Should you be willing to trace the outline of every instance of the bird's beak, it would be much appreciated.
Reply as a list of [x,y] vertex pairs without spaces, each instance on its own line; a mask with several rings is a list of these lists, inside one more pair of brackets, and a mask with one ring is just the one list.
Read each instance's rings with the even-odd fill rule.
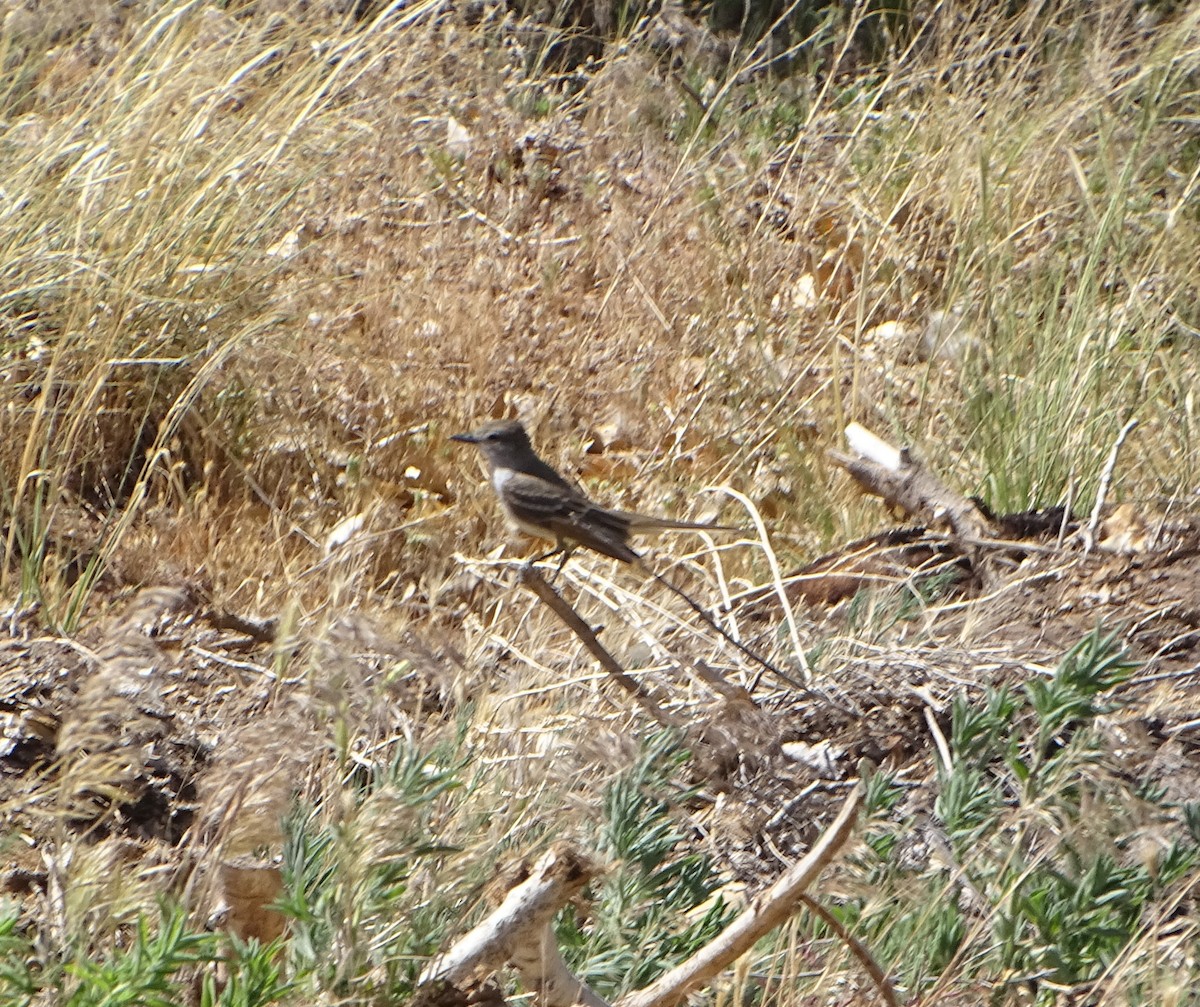
[[479,442],[479,438],[475,433],[469,432],[465,432],[451,435],[449,439],[459,442],[475,444]]

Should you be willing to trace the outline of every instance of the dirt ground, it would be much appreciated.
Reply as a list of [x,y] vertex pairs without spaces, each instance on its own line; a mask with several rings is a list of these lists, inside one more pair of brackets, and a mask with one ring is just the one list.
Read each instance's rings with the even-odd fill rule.
[[[734,876],[754,885],[813,841],[863,758],[921,780],[933,774],[934,729],[947,730],[952,696],[1050,673],[1067,650],[1097,627],[1116,634],[1140,668],[1120,690],[1126,702],[1110,725],[1114,753],[1130,773],[1160,783],[1180,800],[1200,800],[1200,517],[1139,514],[1122,506],[1109,514],[1085,552],[1083,523],[1037,518],[1006,522],[1010,535],[965,557],[946,535],[900,528],[828,555],[787,581],[804,638],[843,640],[836,662],[814,669],[808,693],[762,678],[753,692],[728,687],[717,701],[683,711],[696,739],[693,774],[714,799],[707,814],[722,816],[720,859]],[[391,637],[363,619],[343,619],[317,639],[290,639],[275,620],[256,621],[212,608],[193,588],[173,585],[143,589],[102,624],[89,624],[74,638],[42,635],[30,611],[7,612],[0,652],[0,805],[22,841],[6,844],[1,884],[10,897],[37,903],[54,883],[49,850],[68,833],[114,844],[122,863],[169,865],[182,879],[195,852],[228,828],[231,802],[256,813],[239,815],[242,851],[273,846],[278,826],[263,824],[286,808],[315,752],[308,724],[322,689],[342,690],[364,730],[385,732],[401,715],[411,722],[445,722],[473,671],[463,665],[462,615]],[[764,640],[779,628],[777,595],[762,592],[742,602],[747,625]],[[319,650],[325,683],[281,677],[278,654]],[[284,766],[286,785],[247,795],[233,766]],[[469,604],[491,603],[480,593]]]

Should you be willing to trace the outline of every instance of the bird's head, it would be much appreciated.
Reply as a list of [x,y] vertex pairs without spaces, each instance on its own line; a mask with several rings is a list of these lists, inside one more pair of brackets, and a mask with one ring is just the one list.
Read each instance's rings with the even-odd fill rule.
[[484,424],[476,430],[452,435],[451,440],[474,444],[480,448],[492,464],[501,464],[514,455],[532,454],[533,450],[529,437],[522,424],[516,420],[495,420]]

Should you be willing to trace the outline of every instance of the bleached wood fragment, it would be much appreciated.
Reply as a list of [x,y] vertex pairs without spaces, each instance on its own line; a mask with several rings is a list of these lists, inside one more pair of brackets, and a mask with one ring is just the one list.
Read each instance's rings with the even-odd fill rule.
[[858,454],[849,455],[834,451],[829,452],[832,459],[844,468],[863,488],[930,525],[948,524],[954,536],[963,543],[972,544],[987,537],[989,521],[974,502],[951,490],[905,449],[897,449],[855,423],[846,428],[847,439]]
[[857,423],[852,421],[845,429],[845,435],[850,448],[859,455],[893,472],[899,472],[901,465],[901,451]]
[[525,985],[539,993],[538,1003],[544,1007],[569,1007],[577,1003],[589,1007],[610,1007],[607,1003],[570,972],[557,949],[552,928],[553,917],[595,876],[595,870],[582,856],[564,844],[551,849],[535,865],[529,877],[510,891],[501,905],[461,939],[445,954],[435,959],[420,976],[422,985],[443,979],[461,987],[478,976],[512,965],[520,974]]

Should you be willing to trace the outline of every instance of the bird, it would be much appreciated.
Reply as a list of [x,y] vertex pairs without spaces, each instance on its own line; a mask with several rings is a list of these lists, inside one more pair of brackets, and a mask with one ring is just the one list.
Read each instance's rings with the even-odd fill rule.
[[624,563],[640,564],[642,556],[629,545],[632,535],[668,530],[689,531],[738,531],[732,526],[675,520],[604,507],[594,502],[538,456],[523,425],[516,419],[489,421],[473,431],[451,435],[451,440],[477,445],[487,461],[492,486],[509,521],[526,534],[555,542],[555,549],[547,555],[568,554],[576,547],[584,547]]
[[538,456],[523,425],[516,419],[489,421],[473,431],[451,435],[450,440],[477,445],[488,463],[491,484],[509,521],[530,536],[554,541],[554,550],[530,562],[538,562],[561,553],[560,571],[575,548],[584,547],[647,572],[654,579],[683,600],[706,624],[736,648],[782,680],[799,689],[809,691],[806,685],[789,675],[720,626],[688,593],[649,567],[629,542],[632,535],[660,531],[740,531],[736,527],[711,523],[688,522],[603,507],[594,502]]

